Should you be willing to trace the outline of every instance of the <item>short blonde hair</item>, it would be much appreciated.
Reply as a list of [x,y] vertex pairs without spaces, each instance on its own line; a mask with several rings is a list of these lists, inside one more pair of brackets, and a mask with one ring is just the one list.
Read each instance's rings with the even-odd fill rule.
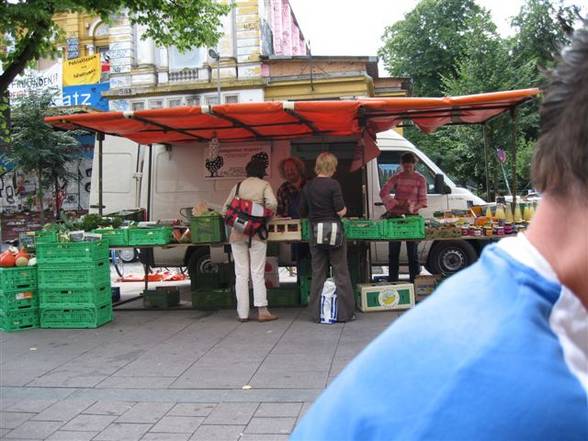
[[338,162],[336,157],[332,153],[326,152],[322,152],[317,157],[314,170],[317,175],[322,174],[331,176],[336,172]]

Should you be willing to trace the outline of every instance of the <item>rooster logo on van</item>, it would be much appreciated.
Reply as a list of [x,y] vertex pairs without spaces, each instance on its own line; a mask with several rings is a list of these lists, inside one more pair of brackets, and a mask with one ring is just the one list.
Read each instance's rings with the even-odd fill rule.
[[271,146],[268,144],[252,143],[226,144],[218,144],[218,147],[211,143],[203,162],[205,179],[244,179],[246,175],[245,167],[251,158],[254,157],[261,159],[267,166],[266,173],[271,174]]

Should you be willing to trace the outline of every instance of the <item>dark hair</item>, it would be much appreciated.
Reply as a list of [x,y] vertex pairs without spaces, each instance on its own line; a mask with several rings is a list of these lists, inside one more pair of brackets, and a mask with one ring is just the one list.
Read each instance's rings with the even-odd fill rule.
[[293,163],[297,169],[298,170],[298,174],[302,177],[304,177],[305,173],[305,167],[304,163],[300,158],[296,157],[289,157],[284,159],[279,163],[279,167],[278,167],[281,177],[285,179],[285,165],[289,162]]
[[411,152],[405,152],[401,157],[401,163],[407,163],[416,164],[417,160],[416,156]]
[[256,158],[249,160],[249,163],[245,166],[247,177],[256,177],[262,179],[266,176],[265,169],[266,171],[266,165],[263,160]]
[[588,189],[588,123],[586,119],[588,114],[588,21],[584,21],[583,27],[575,32],[571,45],[562,52],[561,60],[551,73],[550,80],[540,111],[541,125],[541,133],[534,154],[532,172],[534,186],[540,191],[556,196],[563,197],[573,196],[577,199],[585,198],[585,194]]

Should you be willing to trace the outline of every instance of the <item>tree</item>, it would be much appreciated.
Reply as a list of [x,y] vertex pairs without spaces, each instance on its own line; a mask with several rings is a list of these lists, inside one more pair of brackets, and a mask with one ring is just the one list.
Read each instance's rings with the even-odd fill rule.
[[147,26],[144,37],[150,37],[161,46],[176,46],[181,52],[193,47],[215,45],[222,34],[221,17],[230,11],[231,6],[214,0],[24,0],[2,0],[0,4],[0,65],[2,72],[0,76],[0,131],[8,127],[6,101],[8,87],[15,77],[21,73],[30,62],[56,54],[56,43],[64,34],[53,21],[54,14],[76,12],[93,14],[108,22],[109,17],[124,10],[128,12],[131,22]]
[[[37,200],[42,223],[44,220],[44,214],[43,199],[46,188],[53,187],[57,200],[61,183],[66,184],[72,175],[66,166],[81,157],[80,143],[75,136],[77,132],[66,132],[56,131],[44,122],[44,118],[54,99],[55,92],[50,90],[40,92],[33,92],[19,100],[12,113],[13,124],[12,139],[12,146],[7,155],[9,160],[15,164],[16,169],[24,173],[34,175],[37,180]],[[58,204],[56,199],[56,209]]]
[[495,27],[487,11],[477,5],[474,0],[422,0],[404,19],[386,28],[382,39],[384,44],[379,52],[389,73],[393,75],[411,77],[414,83],[413,92],[414,96],[442,96],[442,77],[454,76],[456,60],[464,55],[464,40],[470,35],[479,35],[495,32]]

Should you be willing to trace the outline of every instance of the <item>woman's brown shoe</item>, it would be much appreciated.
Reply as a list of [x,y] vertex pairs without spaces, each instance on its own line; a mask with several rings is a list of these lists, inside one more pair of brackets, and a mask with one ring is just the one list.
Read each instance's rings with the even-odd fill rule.
[[258,320],[259,322],[263,322],[277,320],[279,317],[268,312],[269,313],[258,315]]

